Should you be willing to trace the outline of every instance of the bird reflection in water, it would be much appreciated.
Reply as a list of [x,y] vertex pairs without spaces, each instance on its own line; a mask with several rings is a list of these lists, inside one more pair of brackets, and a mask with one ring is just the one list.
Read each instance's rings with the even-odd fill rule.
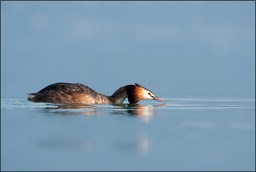
[[166,105],[164,104],[150,105],[132,104],[126,104],[122,105],[117,105],[120,107],[119,110],[116,110],[112,112],[112,114],[121,115],[126,115],[138,117],[142,119],[144,121],[142,122],[148,123],[152,118],[154,114],[155,108],[160,107]]
[[152,118],[154,114],[155,107],[163,106],[163,104],[153,106],[151,105],[146,105],[134,104],[136,105],[131,105],[134,107],[126,111],[129,113],[134,116],[139,117],[144,121],[142,122],[149,123]]
[[50,104],[53,106],[49,106],[43,109],[49,113],[54,113],[54,114],[67,116],[80,115],[92,116],[98,113],[99,114],[100,114],[98,110],[93,106],[92,105],[78,104]]
[[142,122],[148,123],[153,116],[154,114],[155,108],[157,108],[166,105],[164,104],[151,105],[131,104],[125,104],[105,105],[95,105],[75,104],[69,104],[65,105],[61,104],[49,104],[47,105],[52,105],[45,108],[43,109],[47,112],[48,112],[60,115],[87,115],[85,116],[99,115],[104,114],[110,110],[112,110],[110,114],[121,115],[125,115],[139,117],[144,121]]
[[[159,107],[164,106],[164,104],[150,105],[146,105],[136,104],[132,105],[130,104],[108,105],[86,105],[82,104],[70,105],[64,105],[48,104],[49,106],[43,109],[47,112],[52,113],[58,115],[68,116],[81,115],[92,116],[96,115],[111,114],[127,117],[137,117],[145,123],[149,123],[153,117],[155,109]],[[64,138],[60,137],[54,138],[44,138],[39,141],[39,146],[43,148],[61,150],[81,150],[86,152],[91,151],[98,149],[97,147],[101,145],[87,138],[66,138],[66,135]],[[118,139],[114,142],[114,146],[117,150],[128,151],[134,151],[140,154],[145,156],[149,153],[152,148],[152,143],[150,138],[147,133],[137,133],[135,138],[128,140],[124,138],[122,139]],[[108,146],[113,146],[112,144]]]

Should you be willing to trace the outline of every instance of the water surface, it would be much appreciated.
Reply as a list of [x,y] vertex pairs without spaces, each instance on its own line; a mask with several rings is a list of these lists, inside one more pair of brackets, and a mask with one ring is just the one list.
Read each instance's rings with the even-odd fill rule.
[[[61,170],[156,170],[225,170],[238,171],[255,170],[255,24],[255,3],[251,1],[220,2],[196,1],[178,2],[174,1],[122,2],[89,1],[49,2],[1,1],[1,135],[1,170]],[[24,94],[38,91],[48,85],[57,82],[81,83],[109,96],[119,87],[129,84],[138,83],[153,91],[156,95],[167,99],[165,104],[153,101],[142,101],[138,106],[120,105],[99,105],[76,107],[27,102]]]
[[38,103],[32,103],[22,99],[1,99],[1,131],[2,139],[1,150],[2,170],[128,170],[254,170],[255,158],[255,101],[251,99],[219,99],[167,98],[167,103],[162,103],[151,101],[143,101],[137,105],[91,105],[79,107],[62,106],[54,104]]

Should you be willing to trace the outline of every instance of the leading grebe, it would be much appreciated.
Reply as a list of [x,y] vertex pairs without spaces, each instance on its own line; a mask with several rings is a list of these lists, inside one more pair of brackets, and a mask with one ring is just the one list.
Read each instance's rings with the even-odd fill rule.
[[142,86],[136,83],[133,85],[128,85],[121,87],[114,92],[111,96],[107,96],[103,94],[98,93],[89,87],[79,83],[66,83],[62,82],[60,83],[55,83],[47,86],[38,92],[29,94],[28,100],[34,102],[47,102],[51,103],[72,104],[121,104],[127,97],[130,104],[135,104],[141,100],[147,99],[151,99],[159,101],[165,101],[162,99],[157,97],[153,92]]

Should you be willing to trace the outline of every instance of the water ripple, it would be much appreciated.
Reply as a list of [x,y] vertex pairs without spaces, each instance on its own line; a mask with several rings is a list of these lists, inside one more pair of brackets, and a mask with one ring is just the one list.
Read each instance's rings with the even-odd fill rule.
[[154,101],[143,101],[136,105],[130,105],[126,103],[119,105],[65,105],[46,103],[36,103],[30,102],[24,99],[18,99],[12,98],[14,99],[1,99],[1,109],[9,109],[32,108],[46,109],[54,111],[66,110],[79,111],[79,109],[103,109],[114,110],[116,113],[121,112],[126,109],[140,113],[150,113],[154,109],[165,109],[170,110],[168,109],[177,110],[209,110],[234,109],[255,108],[255,99],[248,99],[244,98],[236,99],[206,99],[200,98],[202,99],[188,98],[166,98],[166,103],[161,103]]

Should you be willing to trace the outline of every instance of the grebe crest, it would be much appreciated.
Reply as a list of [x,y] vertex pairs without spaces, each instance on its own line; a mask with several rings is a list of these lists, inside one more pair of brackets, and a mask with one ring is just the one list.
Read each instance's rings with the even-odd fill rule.
[[99,93],[95,91],[89,87],[82,84],[76,83],[77,84],[70,83],[66,83],[60,82],[62,83],[55,83],[47,86],[36,93],[30,93],[27,100],[34,102],[47,102],[51,103],[72,104],[121,104],[127,97],[130,104],[134,104],[142,100],[147,99],[155,100],[160,101],[164,101],[164,100],[156,96],[153,92],[146,88],[136,83],[133,85],[128,85],[121,87],[114,92],[111,96],[107,96],[103,94]]

